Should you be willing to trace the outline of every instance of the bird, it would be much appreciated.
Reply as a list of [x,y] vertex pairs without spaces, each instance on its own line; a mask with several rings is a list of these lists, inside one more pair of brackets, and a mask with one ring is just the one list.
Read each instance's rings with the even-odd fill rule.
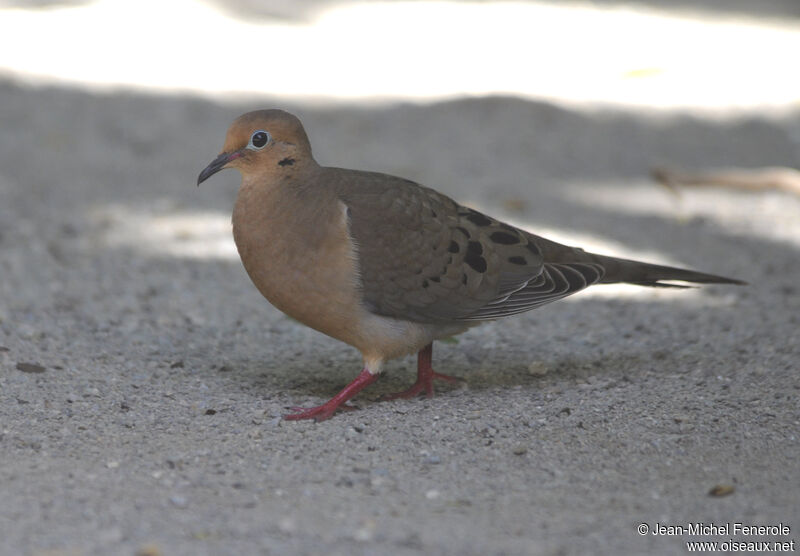
[[306,131],[298,117],[277,108],[246,112],[231,123],[221,152],[198,175],[197,186],[223,169],[236,168],[242,177],[232,214],[233,237],[244,268],[259,292],[276,308],[301,323],[358,349],[363,357],[363,368],[356,378],[327,402],[311,408],[292,407],[284,419],[325,421],[339,410],[355,409],[347,402],[379,377],[385,361],[417,353],[417,380],[410,388],[382,399],[409,398],[424,394],[432,397],[434,380],[453,382],[460,379],[435,372],[432,366],[432,342],[452,337],[480,324],[529,311],[598,284],[623,283],[657,287],[689,287],[670,282],[745,284],[740,280],[684,269],[595,254],[540,237],[459,203],[444,194],[404,178],[381,173],[322,166],[315,161]]

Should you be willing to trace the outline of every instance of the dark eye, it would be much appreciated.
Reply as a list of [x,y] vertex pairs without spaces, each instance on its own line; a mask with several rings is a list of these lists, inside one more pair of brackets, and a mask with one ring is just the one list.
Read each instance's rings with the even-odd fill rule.
[[261,149],[268,143],[270,139],[270,134],[266,131],[260,130],[253,133],[250,139],[248,146],[252,150],[257,150]]

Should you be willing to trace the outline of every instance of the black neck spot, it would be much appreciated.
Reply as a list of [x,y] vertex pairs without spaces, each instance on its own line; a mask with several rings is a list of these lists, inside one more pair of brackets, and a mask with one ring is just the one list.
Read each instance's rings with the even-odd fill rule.
[[279,161],[278,164],[280,166],[290,166],[294,164],[295,163],[295,159],[288,157]]

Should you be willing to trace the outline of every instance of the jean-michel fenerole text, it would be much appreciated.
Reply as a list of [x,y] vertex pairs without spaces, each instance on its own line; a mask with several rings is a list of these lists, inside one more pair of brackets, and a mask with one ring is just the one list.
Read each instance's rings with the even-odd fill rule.
[[791,530],[790,526],[780,523],[776,525],[751,525],[740,523],[728,523],[720,524],[697,522],[679,525],[671,525],[656,523],[651,529],[651,534],[658,536],[680,536],[684,535],[697,536],[785,536],[790,534]]

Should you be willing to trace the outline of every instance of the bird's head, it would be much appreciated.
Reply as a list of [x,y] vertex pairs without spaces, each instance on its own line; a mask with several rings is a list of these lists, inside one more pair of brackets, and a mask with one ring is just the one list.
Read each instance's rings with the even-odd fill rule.
[[246,178],[249,173],[257,172],[269,175],[279,175],[292,172],[307,164],[314,164],[308,138],[299,119],[293,115],[277,109],[252,111],[239,117],[229,127],[222,151],[198,176],[198,185],[222,169],[233,168],[239,169]]

